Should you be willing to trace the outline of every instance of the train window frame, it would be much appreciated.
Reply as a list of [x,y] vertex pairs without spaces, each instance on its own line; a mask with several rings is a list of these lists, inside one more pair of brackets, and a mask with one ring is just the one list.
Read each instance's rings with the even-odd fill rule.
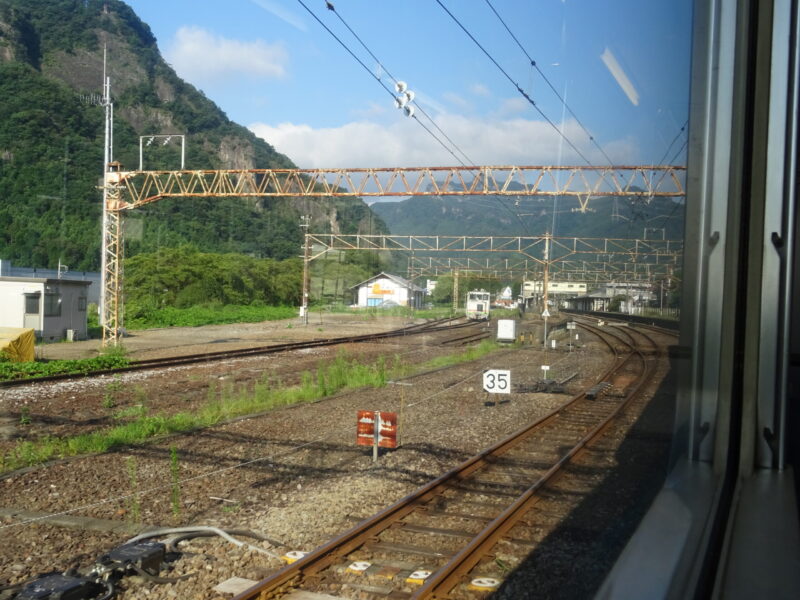
[[789,428],[798,433],[797,413],[787,422],[788,402],[789,332],[798,329],[797,276],[794,270],[798,153],[800,24],[798,0],[696,0],[694,7],[683,290],[680,340],[672,355],[678,374],[677,411],[670,472],[662,490],[596,596],[600,598],[777,597],[800,597],[800,531],[795,476],[786,456]]

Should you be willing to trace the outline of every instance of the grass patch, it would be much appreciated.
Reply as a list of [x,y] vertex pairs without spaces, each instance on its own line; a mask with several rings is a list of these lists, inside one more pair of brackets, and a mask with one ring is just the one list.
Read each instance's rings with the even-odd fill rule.
[[65,374],[85,374],[93,371],[125,367],[131,362],[119,352],[113,352],[89,359],[62,360],[43,362],[32,361],[28,362],[0,362],[0,380],[9,380],[31,378]]
[[[453,316],[452,306],[443,306],[426,309],[420,309],[416,310],[409,307],[397,306],[384,308],[372,307],[356,307],[340,304],[331,304],[329,305],[314,305],[310,307],[310,312],[319,313],[351,314],[366,315],[374,317],[389,316],[395,317],[399,316],[406,317],[437,319]],[[458,314],[463,317],[463,310],[460,310]]]
[[370,364],[363,364],[340,353],[334,360],[319,366],[315,372],[303,372],[299,386],[283,386],[280,380],[262,379],[251,388],[237,389],[232,385],[209,389],[208,401],[196,410],[170,415],[148,415],[145,404],[133,406],[117,413],[114,419],[131,421],[110,428],[71,437],[46,437],[36,441],[21,441],[11,450],[0,457],[0,473],[56,459],[80,455],[106,452],[116,448],[141,443],[156,437],[208,427],[229,419],[270,410],[278,407],[317,400],[344,390],[366,387],[381,388],[391,379],[434,368],[467,362],[485,356],[499,347],[495,342],[486,340],[479,345],[458,353],[437,358],[420,365],[403,365],[395,358],[390,369],[384,356]]
[[297,316],[297,308],[289,306],[237,305],[208,305],[185,308],[163,307],[165,308],[138,311],[136,315],[129,316],[124,323],[129,330],[152,328],[196,326],[214,324],[221,324],[278,320],[289,318]]

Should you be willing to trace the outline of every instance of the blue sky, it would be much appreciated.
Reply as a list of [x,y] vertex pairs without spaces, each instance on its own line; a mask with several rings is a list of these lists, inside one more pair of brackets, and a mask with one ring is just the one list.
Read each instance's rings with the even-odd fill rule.
[[[687,118],[691,3],[687,0],[491,0],[441,0],[508,75],[497,67],[435,0],[332,0],[337,14],[326,9],[325,0],[302,0],[305,5],[363,61],[364,69],[297,0],[229,0],[213,2],[182,0],[127,0],[139,17],[151,27],[163,55],[181,77],[200,89],[238,123],[250,128],[302,167],[448,166],[464,163],[503,165],[574,164],[608,164],[652,164],[660,161]],[[403,115],[381,83],[393,90],[391,76],[406,82],[414,94],[416,120]],[[551,90],[493,12],[492,6],[597,142],[599,150]],[[344,26],[337,13],[381,62],[376,62]],[[665,162],[671,162],[686,136],[673,145]],[[515,89],[516,82],[535,103],[541,113]],[[419,123],[436,133],[436,140]]]

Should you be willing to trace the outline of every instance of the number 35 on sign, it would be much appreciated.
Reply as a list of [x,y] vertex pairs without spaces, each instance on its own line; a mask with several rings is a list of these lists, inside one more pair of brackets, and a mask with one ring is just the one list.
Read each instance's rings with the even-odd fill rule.
[[483,375],[483,387],[486,392],[493,393],[511,393],[511,377],[510,370],[491,369],[484,372]]

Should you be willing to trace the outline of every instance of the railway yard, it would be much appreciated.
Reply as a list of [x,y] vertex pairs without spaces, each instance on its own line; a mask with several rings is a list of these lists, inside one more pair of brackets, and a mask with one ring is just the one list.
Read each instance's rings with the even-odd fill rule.
[[[398,375],[382,386],[345,389],[319,399],[225,419],[215,425],[115,448],[109,452],[65,458],[5,473],[0,481],[0,586],[0,598],[13,598],[25,583],[44,573],[87,574],[95,564],[107,565],[91,575],[106,582],[102,594],[119,598],[312,598],[499,597],[586,597],[596,590],[664,478],[673,422],[672,383],[666,346],[675,342],[671,334],[641,327],[597,327],[596,320],[579,319],[581,344],[569,351],[561,341],[555,350],[524,342],[446,366],[432,360],[463,352],[492,334],[491,325],[458,321],[413,324],[398,318],[343,322],[327,316],[325,324],[274,324],[255,334],[257,326],[219,326],[210,330],[175,330],[129,338],[132,359],[141,360],[304,342],[269,353],[207,358],[198,362],[0,388],[0,449],[7,454],[24,443],[100,432],[143,414],[171,417],[183,413],[198,414],[209,404],[271,388],[303,385],[333,362],[376,366]],[[356,413],[359,409],[399,413],[399,448],[381,450],[376,463],[371,448],[356,445]],[[153,559],[97,560],[144,531],[137,553],[164,543]],[[490,395],[482,389],[482,372],[493,367],[512,371],[512,394]],[[66,344],[46,349],[48,357],[91,350]],[[543,364],[561,386],[541,387]],[[523,319],[520,332],[529,337],[537,323]],[[332,338],[355,334],[361,337],[334,344]]]

